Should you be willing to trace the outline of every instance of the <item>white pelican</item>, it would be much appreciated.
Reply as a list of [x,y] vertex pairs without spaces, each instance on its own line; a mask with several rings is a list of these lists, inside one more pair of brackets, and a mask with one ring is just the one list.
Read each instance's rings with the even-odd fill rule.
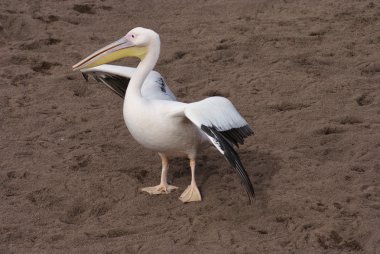
[[[248,124],[229,100],[223,97],[212,97],[193,103],[186,103],[178,102],[160,74],[153,69],[159,57],[160,49],[160,39],[158,34],[152,30],[138,27],[133,29],[120,39],[97,51],[73,66],[73,70],[80,70],[87,80],[89,75],[93,75],[96,80],[103,83],[124,99],[123,114],[125,122],[131,134],[141,145],[158,153],[162,161],[162,171],[160,185],[141,189],[151,194],[166,194],[178,188],[167,183],[167,174],[169,166],[169,158],[176,156],[186,156],[190,159],[191,174],[192,178],[191,183],[179,198],[183,202],[201,201],[201,195],[196,184],[195,177],[196,158],[200,150],[212,144],[221,152],[236,171],[244,185],[250,201],[254,199],[254,189],[237,153],[233,147],[243,143],[245,138],[253,133]],[[141,61],[136,68],[111,65],[105,64],[125,57],[138,57]]]

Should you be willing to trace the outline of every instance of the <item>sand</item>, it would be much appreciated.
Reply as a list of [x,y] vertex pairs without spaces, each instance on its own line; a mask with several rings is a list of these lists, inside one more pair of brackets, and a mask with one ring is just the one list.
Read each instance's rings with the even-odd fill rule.
[[[277,1],[133,1],[112,0],[94,1],[47,1],[1,0],[0,5],[0,169],[0,253],[348,253],[380,253],[380,3],[376,1],[291,0]],[[214,95],[223,95],[233,102],[255,131],[239,152],[256,189],[257,197],[253,205],[247,205],[247,197],[238,178],[216,150],[208,150],[200,156],[197,178],[204,199],[201,203],[183,204],[177,198],[190,182],[189,163],[183,159],[173,159],[169,179],[181,189],[169,195],[151,196],[139,192],[139,188],[158,184],[161,168],[159,157],[136,143],[129,134],[122,117],[122,100],[106,88],[93,81],[85,82],[80,73],[71,71],[72,65],[97,49],[119,38],[136,25],[150,28],[160,33],[162,45],[161,56],[156,70],[160,71],[179,100],[188,102]],[[134,65],[136,61],[127,60],[120,63]]]

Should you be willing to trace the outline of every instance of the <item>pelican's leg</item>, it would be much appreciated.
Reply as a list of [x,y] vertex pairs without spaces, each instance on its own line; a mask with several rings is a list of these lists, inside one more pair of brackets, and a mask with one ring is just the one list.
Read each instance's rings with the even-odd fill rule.
[[182,194],[179,199],[183,202],[186,203],[186,202],[201,201],[201,195],[198,188],[196,184],[195,177],[195,169],[196,163],[195,159],[190,159],[190,163],[191,171],[192,178],[191,183],[187,188]]
[[167,156],[163,154],[159,153],[160,156],[162,161],[162,167],[161,182],[159,185],[151,187],[142,188],[141,191],[144,191],[149,193],[150,194],[168,194],[172,191],[178,188],[178,187],[170,185],[168,185],[167,180],[167,174],[169,167],[169,160]]

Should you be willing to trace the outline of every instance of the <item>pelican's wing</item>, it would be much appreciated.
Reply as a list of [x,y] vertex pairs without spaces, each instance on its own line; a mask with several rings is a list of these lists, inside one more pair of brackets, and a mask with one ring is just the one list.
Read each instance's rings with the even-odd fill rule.
[[[80,70],[87,81],[89,75],[93,76],[95,80],[102,83],[108,87],[114,92],[121,97],[124,98],[127,87],[132,76],[136,70],[136,68],[113,65],[108,65],[106,64],[91,68]],[[141,90],[142,96],[148,99],[152,99],[167,100],[175,101],[177,99],[172,92],[166,84],[163,78],[159,73],[155,71],[151,71],[148,76],[144,82]]]
[[211,97],[198,102],[187,104],[184,109],[184,113],[186,117],[205,133],[215,147],[224,155],[227,160],[236,171],[240,177],[244,186],[251,201],[254,197],[254,190],[248,175],[243,166],[239,157],[238,153],[234,150],[233,145],[237,146],[244,143],[244,139],[253,134],[253,132],[246,121],[244,119],[238,112],[230,101],[223,97]]

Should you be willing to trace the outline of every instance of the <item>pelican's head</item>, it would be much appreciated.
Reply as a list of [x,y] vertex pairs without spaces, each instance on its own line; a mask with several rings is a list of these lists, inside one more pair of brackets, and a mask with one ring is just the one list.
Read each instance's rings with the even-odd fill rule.
[[72,66],[73,70],[77,70],[82,69],[89,68],[104,64],[123,58],[128,57],[137,57],[142,60],[146,55],[150,47],[154,45],[159,47],[160,45],[159,35],[152,30],[144,28],[138,27],[128,32],[125,36],[118,40],[104,47]]

